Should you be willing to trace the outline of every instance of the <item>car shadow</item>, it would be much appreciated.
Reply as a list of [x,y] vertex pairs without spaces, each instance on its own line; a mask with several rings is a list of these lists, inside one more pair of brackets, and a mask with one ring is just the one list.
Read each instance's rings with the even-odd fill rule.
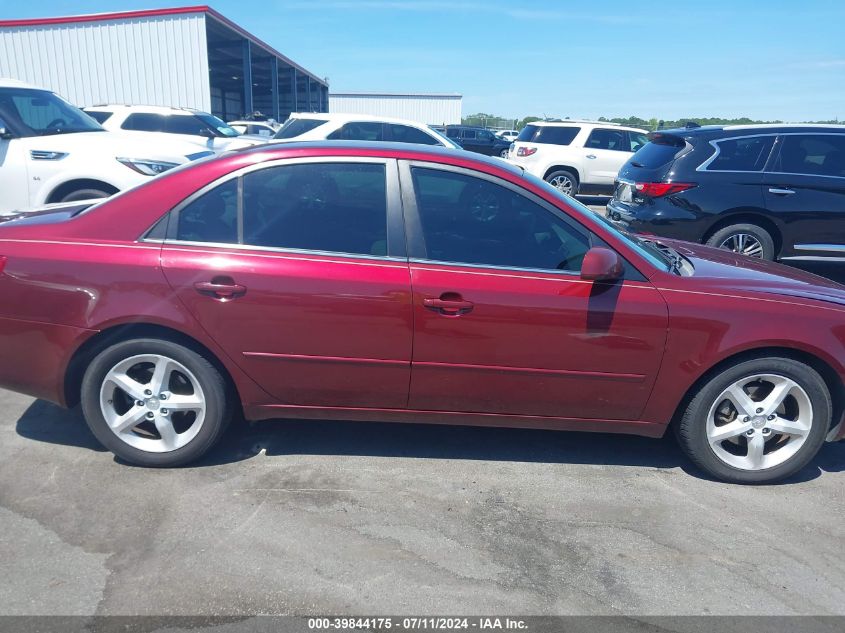
[[[251,459],[259,455],[278,457],[289,455],[326,455],[573,464],[611,465],[663,469],[679,468],[695,477],[712,480],[685,457],[669,432],[661,439],[613,434],[552,431],[543,430],[420,424],[299,420],[280,420],[255,423],[234,422],[215,447],[190,468],[213,467]],[[35,401],[17,421],[16,430],[20,436],[42,442],[77,447],[99,452],[105,451],[87,427],[79,408],[67,410],[43,401]],[[794,484],[814,479],[826,472],[840,472],[845,469],[845,442],[824,445],[812,464],[781,484]]]

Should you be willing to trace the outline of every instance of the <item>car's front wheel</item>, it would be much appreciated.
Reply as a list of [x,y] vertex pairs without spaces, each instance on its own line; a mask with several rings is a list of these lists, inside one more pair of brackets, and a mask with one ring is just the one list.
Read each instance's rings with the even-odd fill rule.
[[101,443],[119,457],[133,464],[152,467],[179,466],[198,459],[220,438],[231,416],[231,406],[227,399],[226,384],[219,371],[205,358],[191,349],[170,341],[155,339],[135,339],[116,344],[100,352],[89,365],[82,382],[82,407],[90,429]]
[[737,483],[770,483],[792,475],[807,465],[820,449],[830,426],[832,407],[829,391],[823,379],[814,369],[793,359],[770,357],[745,361],[728,368],[711,378],[692,399],[676,429],[681,446],[695,463],[710,474],[722,480]]
[[68,202],[83,201],[106,198],[113,194],[102,189],[90,188],[85,188],[76,190],[65,194],[59,202]]

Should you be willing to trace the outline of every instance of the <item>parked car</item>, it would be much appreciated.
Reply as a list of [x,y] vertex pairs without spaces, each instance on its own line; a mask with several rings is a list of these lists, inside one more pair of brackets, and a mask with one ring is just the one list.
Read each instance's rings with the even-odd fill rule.
[[507,158],[510,142],[500,138],[491,131],[481,127],[457,125],[450,125],[445,128],[448,137],[461,145],[464,149],[486,155]]
[[698,242],[769,260],[845,262],[845,126],[773,125],[749,126],[708,126],[663,131],[650,135],[650,142],[637,152],[621,170],[613,199],[608,206],[609,217],[627,229]]
[[519,132],[516,130],[501,130],[496,132],[496,135],[504,140],[508,141],[509,143],[514,141],[517,139]]
[[140,183],[179,164],[211,153],[189,144],[172,139],[162,142],[117,136],[104,130],[96,121],[52,92],[16,80],[0,79],[0,215],[50,204],[106,197]]
[[460,146],[430,127],[410,120],[357,114],[329,113],[292,113],[273,138],[277,141],[303,141],[326,140],[391,142],[410,143],[460,149]]
[[612,123],[568,120],[564,121],[536,121],[525,126],[511,147],[508,158],[534,175],[545,180],[566,194],[573,196],[579,194],[613,194],[614,182],[619,170],[631,156],[647,142],[647,133],[643,130],[616,125]]
[[230,121],[228,125],[242,135],[258,136],[268,138],[272,138],[281,126],[274,122],[264,121],[244,120]]
[[810,462],[825,440],[843,439],[842,410],[845,373],[845,287],[798,270],[693,244],[635,239],[553,187],[499,159],[419,145],[336,143],[268,144],[184,167],[86,210],[46,212],[0,225],[0,386],[68,406],[80,403],[93,434],[124,461],[147,466],[171,466],[194,461],[216,443],[235,410],[251,421],[277,417],[446,423],[631,433],[657,438],[672,424],[686,453],[707,472],[726,481],[761,483],[789,476]]
[[175,137],[215,152],[237,149],[262,143],[268,139],[258,136],[245,136],[218,118],[208,113],[185,108],[132,105],[97,105],[83,108],[85,112],[98,121],[106,129],[110,131],[135,135],[153,136],[162,140]]

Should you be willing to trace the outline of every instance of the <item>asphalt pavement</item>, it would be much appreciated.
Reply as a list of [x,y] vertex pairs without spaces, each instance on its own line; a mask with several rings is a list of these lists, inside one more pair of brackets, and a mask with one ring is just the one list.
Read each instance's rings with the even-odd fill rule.
[[482,614],[733,615],[845,614],[845,443],[825,445],[814,464],[780,486],[745,487],[713,482],[692,466],[669,437],[657,440],[623,436],[524,430],[343,422],[285,421],[233,425],[218,448],[193,468],[149,471],[120,463],[98,445],[79,414],[0,389],[0,615]]

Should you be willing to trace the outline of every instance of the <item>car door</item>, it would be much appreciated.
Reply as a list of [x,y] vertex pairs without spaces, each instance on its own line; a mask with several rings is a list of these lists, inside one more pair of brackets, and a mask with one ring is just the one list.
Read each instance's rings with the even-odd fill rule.
[[590,132],[583,150],[584,155],[582,181],[590,184],[612,186],[620,169],[631,155],[630,148],[630,141],[626,131],[616,129],[596,128]]
[[409,272],[406,258],[395,162],[387,159],[341,159],[304,159],[251,168],[197,193],[172,213],[162,251],[163,271],[178,296],[209,335],[225,350],[228,356],[281,404],[337,407],[406,408],[410,371],[412,324]]
[[435,167],[424,163],[402,163],[403,195],[408,231],[414,310],[414,349],[409,406],[414,409],[561,417],[578,419],[637,420],[650,394],[663,353],[667,326],[667,307],[659,292],[629,265],[626,280],[611,284],[582,281],[578,273],[585,253],[599,239],[556,208],[520,188],[497,179],[454,168]]
[[29,157],[25,155],[25,149],[26,139],[16,139],[5,120],[0,115],[0,189],[3,193],[0,197],[0,213],[16,210],[22,210],[30,208],[30,186],[27,166]]
[[487,130],[478,130],[476,134],[478,147],[477,152],[487,155],[495,155],[499,153],[496,150],[496,138],[494,134]]
[[845,134],[815,133],[811,134],[785,134],[778,137],[772,160],[763,175],[763,192],[767,209],[777,217],[784,229],[782,257],[814,260],[845,256]]
[[460,143],[465,150],[476,152],[481,152],[481,150],[477,136],[477,131],[474,129],[462,129]]

